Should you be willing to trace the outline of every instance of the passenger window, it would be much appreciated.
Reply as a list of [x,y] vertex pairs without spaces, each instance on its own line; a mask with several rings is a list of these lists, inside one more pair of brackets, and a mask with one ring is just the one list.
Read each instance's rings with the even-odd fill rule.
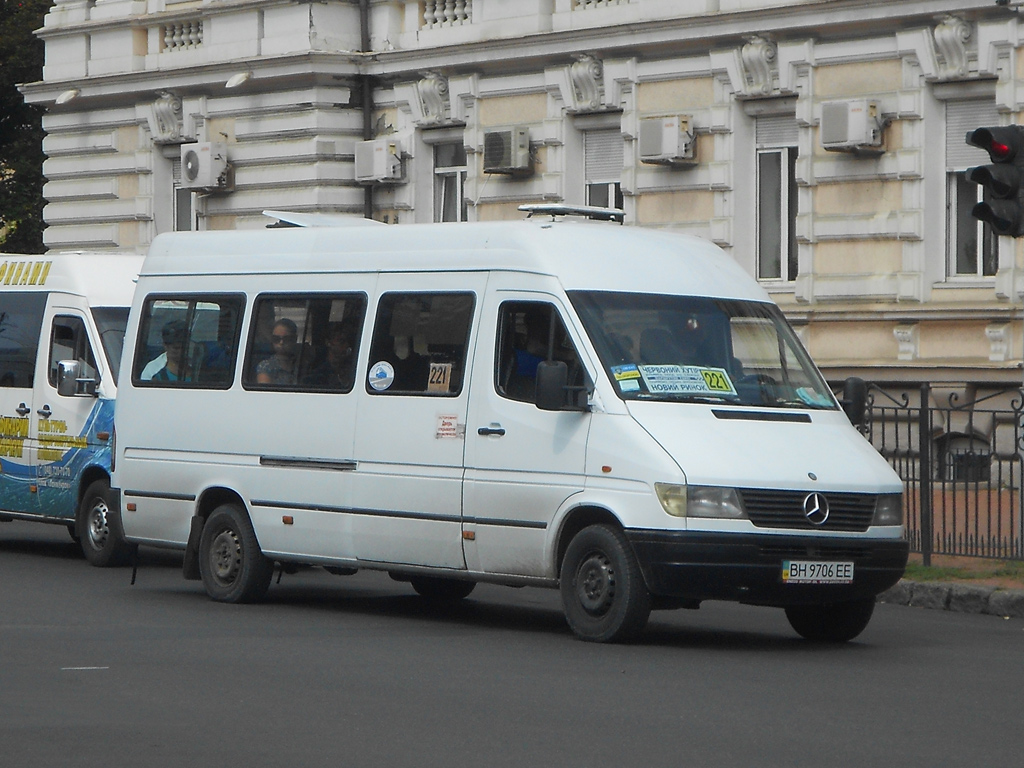
[[244,300],[238,296],[162,296],[148,298],[145,304],[133,367],[133,383],[158,386],[225,389],[232,384],[237,356],[240,321]]
[[44,293],[4,294],[0,314],[0,388],[32,388],[41,327],[46,298]]
[[318,392],[349,393],[353,387],[366,304],[365,294],[297,295],[260,296],[256,301],[243,382],[247,388]]
[[98,373],[93,352],[89,342],[86,327],[81,317],[59,316],[54,318],[51,333],[48,376],[49,382],[53,387],[57,387],[57,366],[60,361],[77,361],[81,367],[80,377],[84,379],[98,379]]
[[369,393],[435,396],[456,396],[461,392],[464,379],[468,342],[474,306],[474,295],[470,293],[389,293],[381,297],[378,307],[369,359],[366,388]]
[[571,388],[584,386],[583,366],[556,308],[547,302],[525,302],[511,301],[502,303],[500,310],[496,381],[498,393],[509,399],[533,403],[535,398],[537,367],[542,360],[555,360],[565,362],[568,368],[568,384]]

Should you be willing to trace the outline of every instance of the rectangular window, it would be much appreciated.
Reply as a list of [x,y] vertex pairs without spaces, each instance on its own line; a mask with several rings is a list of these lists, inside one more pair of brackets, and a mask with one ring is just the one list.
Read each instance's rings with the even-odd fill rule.
[[[501,304],[497,353],[496,389],[500,395],[509,399],[533,403],[535,399],[537,368],[542,360],[555,360],[565,362],[569,371],[568,386],[580,388],[584,386],[583,366],[558,312],[551,303],[510,301]],[[567,390],[566,405],[570,404],[571,390]]]
[[434,145],[434,222],[459,222],[468,220],[468,212],[465,194],[465,183],[467,171],[467,163],[465,149],[461,141]]
[[247,388],[316,392],[347,393],[352,391],[366,305],[366,295],[359,293],[348,294],[286,295],[260,296],[255,303],[254,319],[250,333],[243,385]]
[[988,155],[984,150],[967,144],[965,140],[966,132],[980,126],[1001,124],[1001,117],[992,98],[950,101],[946,103],[946,139],[945,143],[947,252],[946,263],[946,274],[951,277],[993,277],[998,269],[999,239],[988,226],[973,217],[971,211],[975,204],[983,200],[983,188],[966,180],[964,172],[969,167],[990,163]]
[[367,391],[371,393],[437,396],[456,396],[461,393],[466,367],[466,357],[475,300],[472,293],[389,293],[381,297],[378,307],[369,359]]
[[4,294],[0,312],[0,387],[13,388],[32,388],[39,338],[47,295],[41,293]]
[[624,145],[620,128],[606,129],[584,131],[584,164],[586,191],[586,205],[623,209],[624,203],[620,182],[624,161]]
[[796,234],[797,190],[795,179],[796,149],[792,147],[758,149],[757,156],[757,220],[758,278],[764,280],[795,280],[798,273]]
[[233,380],[244,299],[239,296],[151,296],[146,299],[133,365],[133,383],[154,386],[225,389],[230,387]]
[[98,373],[93,352],[89,342],[86,327],[81,318],[72,316],[59,316],[54,318],[51,333],[48,376],[49,382],[53,387],[57,387],[57,366],[60,361],[76,361],[80,364],[81,378],[90,379],[98,379]]

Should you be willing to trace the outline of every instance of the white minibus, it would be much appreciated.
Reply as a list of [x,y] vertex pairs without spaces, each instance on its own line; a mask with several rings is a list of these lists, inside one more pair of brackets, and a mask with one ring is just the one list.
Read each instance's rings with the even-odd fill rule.
[[0,521],[19,519],[66,525],[91,563],[101,566],[125,563],[132,550],[122,538],[109,490],[112,424],[117,378],[128,311],[143,256],[136,255],[68,252],[43,255],[0,255]]
[[[897,582],[906,564],[901,481],[853,425],[768,294],[719,248],[698,238],[561,216],[562,209],[547,207],[525,221],[459,224],[318,226],[159,235],[145,260],[129,320],[117,414],[114,482],[128,542],[183,550],[185,577],[201,579],[210,598],[228,602],[256,601],[267,593],[275,567],[320,566],[340,575],[371,568],[389,573],[433,601],[465,598],[478,582],[559,588],[568,624],[578,637],[592,641],[628,640],[642,630],[652,609],[697,606],[706,599],[782,607],[798,634],[819,641],[851,640],[868,625],[876,595]],[[863,385],[850,387],[848,411],[859,421],[864,409]]]

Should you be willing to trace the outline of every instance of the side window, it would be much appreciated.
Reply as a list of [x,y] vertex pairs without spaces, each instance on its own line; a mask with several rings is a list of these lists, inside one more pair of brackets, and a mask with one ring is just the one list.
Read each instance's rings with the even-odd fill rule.
[[575,348],[555,307],[549,303],[510,301],[501,304],[498,330],[496,387],[499,394],[509,399],[532,403],[535,399],[537,368],[541,360],[558,360],[566,363],[569,371],[568,386],[576,387],[584,385],[583,367]]
[[359,346],[367,299],[364,294],[290,295],[260,296],[255,303],[254,317],[250,332],[243,383],[246,388],[347,393],[353,389]]
[[57,366],[60,361],[75,360],[81,364],[81,377],[86,378],[98,379],[98,373],[93,352],[89,342],[86,327],[81,318],[72,316],[56,316],[53,321],[51,332],[48,373],[48,381],[55,388],[57,384]]
[[244,302],[241,296],[150,296],[145,302],[133,367],[133,383],[157,386],[226,389],[232,384],[237,356],[240,321]]
[[0,387],[11,388],[32,388],[42,320],[47,295],[41,293],[4,294],[0,312]]
[[390,293],[382,296],[379,302],[370,352],[367,391],[372,393],[438,396],[456,396],[461,392],[465,373],[467,350],[474,305],[474,295],[470,293]]

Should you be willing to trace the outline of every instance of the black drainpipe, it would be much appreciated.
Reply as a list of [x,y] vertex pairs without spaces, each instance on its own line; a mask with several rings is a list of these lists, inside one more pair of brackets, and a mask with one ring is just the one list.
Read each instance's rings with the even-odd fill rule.
[[[360,83],[362,100],[363,140],[373,140],[373,122],[372,118],[374,106],[372,76],[361,72],[358,76]],[[371,53],[369,6],[369,0],[360,0],[360,19],[361,53]],[[374,211],[373,200],[373,184],[365,184],[364,189],[364,218],[372,220]]]

